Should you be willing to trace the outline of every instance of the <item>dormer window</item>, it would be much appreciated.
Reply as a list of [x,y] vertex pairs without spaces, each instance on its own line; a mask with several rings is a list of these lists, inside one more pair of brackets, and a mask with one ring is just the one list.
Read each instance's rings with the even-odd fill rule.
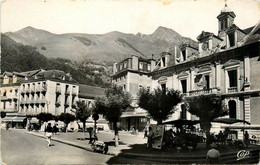
[[181,52],[182,56],[182,61],[186,61],[186,50],[182,50]]
[[127,68],[127,62],[125,60],[124,64],[124,68]]
[[162,57],[161,67],[165,67],[166,65],[165,61],[165,57]]
[[143,63],[141,61],[139,64],[139,68],[142,69],[143,69]]
[[151,69],[151,65],[149,63],[148,65],[148,71],[152,70]]
[[235,46],[235,36],[234,32],[230,34],[228,34],[228,36],[230,47],[231,47]]

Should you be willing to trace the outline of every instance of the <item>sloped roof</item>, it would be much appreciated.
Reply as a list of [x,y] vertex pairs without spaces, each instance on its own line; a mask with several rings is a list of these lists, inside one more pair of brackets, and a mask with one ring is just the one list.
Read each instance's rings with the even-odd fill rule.
[[105,89],[103,88],[91,86],[87,85],[79,84],[79,97],[82,98],[94,98],[101,97],[105,95]]

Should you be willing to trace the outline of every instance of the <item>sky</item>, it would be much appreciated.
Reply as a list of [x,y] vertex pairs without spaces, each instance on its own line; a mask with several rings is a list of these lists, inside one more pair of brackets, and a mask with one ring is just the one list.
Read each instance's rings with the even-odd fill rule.
[[28,26],[49,31],[56,34],[67,33],[77,33],[100,34],[116,31],[135,34],[139,32],[145,34],[151,34],[160,26],[170,28],[182,35],[194,39],[204,30],[217,34],[218,28],[218,22],[216,17],[220,14],[221,9],[223,9],[226,1],[228,6],[236,15],[234,23],[242,29],[255,25],[260,19],[260,0],[1,0],[1,32],[13,32]]

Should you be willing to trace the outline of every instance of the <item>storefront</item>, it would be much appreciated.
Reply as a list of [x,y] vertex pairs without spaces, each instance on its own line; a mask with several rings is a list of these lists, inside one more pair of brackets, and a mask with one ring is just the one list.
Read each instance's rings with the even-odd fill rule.
[[7,116],[4,118],[2,118],[2,123],[3,123],[10,128],[22,129],[25,128],[26,124],[26,117],[22,116]]

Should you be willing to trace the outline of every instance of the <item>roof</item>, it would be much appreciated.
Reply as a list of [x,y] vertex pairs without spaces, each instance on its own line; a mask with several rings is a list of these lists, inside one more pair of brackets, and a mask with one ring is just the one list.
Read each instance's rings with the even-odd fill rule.
[[87,85],[79,84],[79,97],[82,98],[92,98],[101,97],[105,95],[105,89],[103,88],[91,86]]
[[46,79],[50,79],[54,80],[53,79],[65,81],[74,82],[76,83],[77,81],[72,78],[69,73],[66,73],[63,71],[53,69],[53,70],[42,71],[36,74],[36,76],[39,76],[37,77]]
[[20,72],[20,75],[28,76],[32,76],[40,72],[40,71],[44,71],[42,69],[38,69],[38,70],[27,71],[25,72]]
[[202,31],[202,32],[197,38],[197,40],[200,40],[207,37],[213,36],[218,39],[220,40],[224,40],[222,39],[214,34],[214,33]]
[[255,26],[250,27],[242,30],[247,34],[248,34],[252,31]]

